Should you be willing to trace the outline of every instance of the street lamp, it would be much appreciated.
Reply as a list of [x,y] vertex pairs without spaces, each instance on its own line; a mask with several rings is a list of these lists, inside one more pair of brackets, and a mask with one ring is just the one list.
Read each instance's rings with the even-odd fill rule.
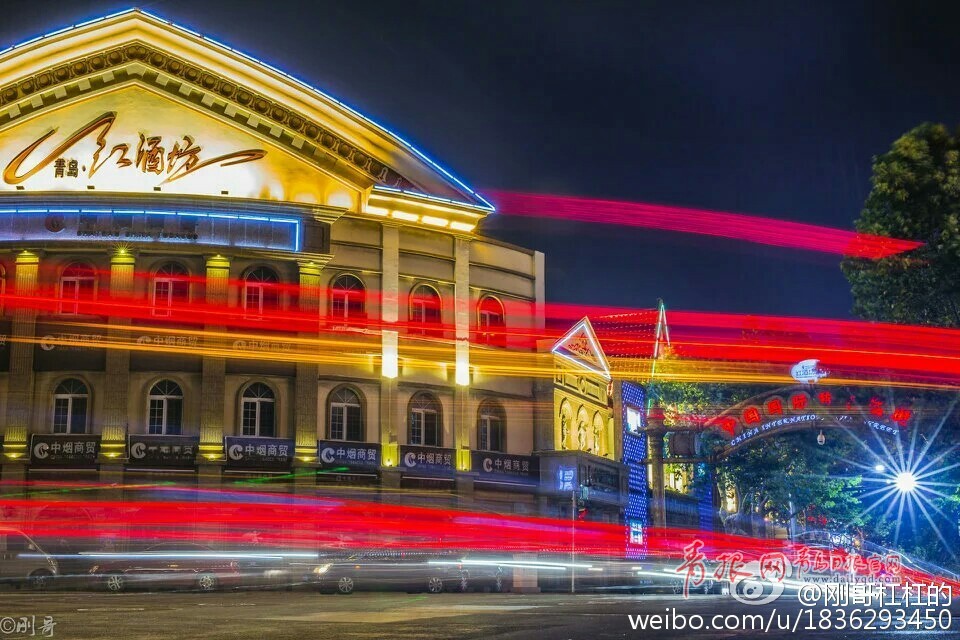
[[824,434],[822,430],[818,433],[817,440],[818,445],[824,445],[826,439]]

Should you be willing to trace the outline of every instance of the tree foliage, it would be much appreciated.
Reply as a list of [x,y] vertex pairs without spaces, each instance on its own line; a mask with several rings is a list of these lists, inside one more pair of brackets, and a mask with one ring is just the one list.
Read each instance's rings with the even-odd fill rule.
[[889,151],[874,158],[871,191],[855,226],[859,232],[924,242],[920,248],[878,260],[846,258],[840,267],[851,285],[855,315],[871,320],[953,327],[960,327],[960,131],[952,132],[944,125],[925,123],[908,132],[894,142]]

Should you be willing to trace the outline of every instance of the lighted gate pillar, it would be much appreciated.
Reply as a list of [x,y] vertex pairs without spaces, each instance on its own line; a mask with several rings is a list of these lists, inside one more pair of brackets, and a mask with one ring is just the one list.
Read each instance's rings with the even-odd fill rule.
[[381,483],[383,487],[396,488],[400,486],[398,429],[399,425],[397,405],[397,379],[399,375],[399,334],[395,327],[399,317],[399,227],[385,223],[382,227],[382,276],[381,317],[384,328],[381,333],[380,437],[381,445]]
[[655,527],[666,527],[665,485],[663,455],[664,435],[663,413],[661,407],[653,406],[648,413],[647,424],[648,448],[651,467],[651,486],[652,496],[650,507],[651,524]]
[[[19,304],[13,311],[10,352],[6,420],[4,426],[2,480],[24,480],[26,471],[26,465],[29,461],[28,443],[34,385],[34,346],[32,342],[35,332],[36,311]],[[30,296],[35,292],[40,259],[36,252],[22,251],[16,256],[14,268],[14,293],[19,296]],[[21,341],[16,338],[24,338],[31,341]]]
[[[122,468],[119,464],[125,456],[129,416],[128,405],[130,358],[130,350],[108,348],[105,355],[105,375],[104,420],[101,437],[100,455],[101,461],[101,481],[116,480],[107,476],[122,474]],[[133,291],[135,256],[126,249],[120,248],[111,255],[110,284],[110,297],[114,300],[129,300]],[[108,341],[112,342],[130,337],[124,328],[130,325],[130,319],[110,317],[108,321],[110,326],[107,332]]]
[[472,415],[469,394],[469,387],[471,382],[469,349],[471,304],[469,286],[469,270],[470,244],[467,238],[456,238],[455,243],[455,287],[454,291],[455,339],[455,383],[453,413],[454,445],[456,449],[456,487],[458,503],[463,507],[469,507],[473,502],[475,476],[471,473],[471,464],[470,419]]
[[[319,368],[317,364],[298,360],[296,366],[295,395],[295,452],[296,485],[316,485],[315,469],[317,458],[318,390]],[[313,313],[319,324],[320,310],[320,277],[322,266],[312,261],[299,263],[300,292],[299,303],[301,311]],[[302,337],[315,337],[316,333],[311,334],[301,334]]]
[[[226,361],[224,357],[203,355],[202,363],[201,388],[200,439],[199,450],[202,458],[199,470],[201,483],[208,481],[218,483],[224,456],[223,446],[225,402],[225,377]],[[228,258],[218,254],[206,258],[206,301],[209,306],[227,305],[229,284],[230,262]],[[222,331],[222,327],[208,326],[207,331]],[[221,338],[215,338],[214,343],[219,344]]]

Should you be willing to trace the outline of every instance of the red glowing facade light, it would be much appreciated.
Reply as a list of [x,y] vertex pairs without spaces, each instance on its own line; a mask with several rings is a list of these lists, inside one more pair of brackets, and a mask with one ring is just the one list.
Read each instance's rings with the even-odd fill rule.
[[655,204],[499,191],[493,191],[488,194],[494,199],[501,214],[564,219],[575,221],[630,226],[719,237],[773,246],[837,254],[856,258],[880,259],[918,248],[922,243],[814,225],[739,214]]

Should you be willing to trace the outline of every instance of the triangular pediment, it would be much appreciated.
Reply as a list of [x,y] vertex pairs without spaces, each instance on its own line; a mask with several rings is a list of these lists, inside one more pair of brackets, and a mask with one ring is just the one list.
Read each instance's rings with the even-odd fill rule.
[[610,369],[606,357],[601,348],[589,319],[585,317],[570,329],[552,348],[553,353],[590,371],[598,374],[609,380],[610,376]]
[[[198,34],[141,11],[132,10],[57,32],[0,53],[0,170],[7,169],[26,148],[29,152],[0,182],[0,190],[72,189],[122,191],[144,188],[174,193],[239,196],[325,204],[359,210],[363,193],[378,188],[423,194],[486,210],[490,207],[470,189],[396,135],[334,99],[272,67]],[[76,133],[81,139],[62,156],[53,153],[50,163],[74,160],[97,168],[73,186],[60,176],[55,163],[24,178],[24,173],[58,149],[57,143]],[[144,176],[142,160],[152,140],[154,152],[159,148],[181,163],[168,173],[169,161],[156,177]],[[203,150],[198,154],[183,149],[191,142]],[[100,142],[105,145],[96,159],[92,156]],[[185,162],[192,162],[193,172],[182,169]],[[303,182],[318,182],[305,191]],[[121,167],[110,166],[119,158]]]

